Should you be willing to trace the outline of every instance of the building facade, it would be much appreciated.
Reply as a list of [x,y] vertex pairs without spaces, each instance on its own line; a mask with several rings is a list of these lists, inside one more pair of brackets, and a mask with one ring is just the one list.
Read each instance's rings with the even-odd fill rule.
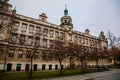
[[[33,58],[33,69],[34,71],[43,70],[55,70],[59,69],[59,62],[54,58],[49,55],[47,55],[47,49],[55,42],[53,41],[59,37],[64,37],[66,43],[71,42],[84,45],[84,46],[101,48],[108,47],[108,43],[103,31],[101,31],[99,36],[97,37],[90,34],[90,30],[88,29],[85,30],[85,32],[81,32],[73,30],[74,27],[72,23],[72,18],[68,15],[68,11],[67,8],[65,8],[63,17],[61,17],[61,24],[59,25],[54,24],[47,21],[47,17],[45,13],[40,14],[38,19],[31,18],[23,15],[17,14],[15,9],[13,10],[10,8],[13,6],[8,3],[8,0],[1,0],[0,5],[0,11],[4,12],[11,15],[13,14],[14,19],[14,23],[7,28],[6,29],[5,35],[5,39],[1,40],[0,47],[0,68],[2,71],[4,67],[6,71],[28,71],[30,68],[30,53],[34,50],[36,50],[34,55]],[[67,59],[62,62],[63,67],[69,66],[70,62],[69,59]],[[76,65],[80,65],[80,63],[74,57],[75,63]],[[95,65],[95,62],[91,61],[89,61],[88,64],[93,65]],[[40,46],[35,49],[34,45],[38,45]]]

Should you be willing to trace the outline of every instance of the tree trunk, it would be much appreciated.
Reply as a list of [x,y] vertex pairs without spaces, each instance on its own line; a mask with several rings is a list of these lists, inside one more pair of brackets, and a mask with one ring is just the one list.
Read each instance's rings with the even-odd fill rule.
[[2,73],[3,72],[4,74],[6,71],[5,67],[6,69],[6,64],[7,60],[8,50],[9,46],[7,46],[7,50],[5,55],[5,59],[3,69]]
[[99,70],[98,61],[100,60],[96,59],[96,64],[97,70]]
[[84,68],[83,59],[80,59],[82,69],[82,73],[84,73]]
[[115,62],[116,58],[115,60],[115,55],[114,53],[114,67],[116,64],[116,60]]
[[63,61],[59,60],[60,64],[60,75],[62,76],[63,75],[62,68],[62,62]]
[[32,56],[30,61],[31,63],[30,75],[30,77],[32,77],[33,69],[32,71],[33,63],[33,58]]

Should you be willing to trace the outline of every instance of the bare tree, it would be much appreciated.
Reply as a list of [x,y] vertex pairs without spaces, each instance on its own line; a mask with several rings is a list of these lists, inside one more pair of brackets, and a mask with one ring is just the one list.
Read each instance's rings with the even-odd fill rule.
[[24,39],[22,38],[18,38],[20,39],[19,42],[20,40],[20,45],[24,47],[25,47],[27,52],[26,53],[29,51],[30,51],[29,57],[30,59],[30,64],[31,68],[30,69],[30,73],[29,77],[32,77],[33,71],[33,60],[36,52],[40,46],[40,42],[39,44],[37,40],[35,40],[39,37],[36,36],[36,33],[33,37],[31,42],[28,41],[28,43],[25,43],[25,37]]
[[119,52],[119,48],[116,46],[112,46],[110,49],[110,54],[111,58],[115,61],[113,62],[115,66],[117,61],[117,60],[120,53]]
[[113,34],[115,33],[113,33],[109,30],[107,35],[108,43],[109,43],[109,47],[116,46],[120,47],[120,37],[117,37]]
[[4,36],[8,30],[9,28],[10,30],[10,28],[14,23],[15,11],[14,10],[10,13],[8,13],[0,11],[0,34],[1,40],[3,36],[4,38]]
[[[5,60],[4,59],[3,72],[5,72],[6,62],[7,60],[8,49],[9,49],[9,39],[10,39],[10,35],[9,36],[6,36],[7,35],[7,32],[9,34],[11,33],[11,30],[14,23],[14,18],[15,18],[16,11],[14,10],[9,13],[7,12],[0,11],[0,43],[4,42],[5,41],[8,42],[8,44],[6,48],[6,50],[4,51],[6,54],[5,54]],[[0,45],[2,45],[0,44]],[[6,51],[6,52],[5,51]]]
[[110,56],[109,51],[106,47],[103,47],[103,50],[100,50],[100,57],[102,60],[102,66],[104,69],[104,64],[103,60],[105,59],[109,59]]
[[67,56],[66,50],[67,50],[65,46],[64,39],[62,37],[58,37],[55,41],[54,39],[53,48],[51,49],[51,53],[53,54],[51,54],[55,59],[59,61],[60,67],[60,75],[64,74],[63,73],[63,67],[62,62]]
[[72,47],[70,49],[72,54],[80,60],[82,71],[84,74],[84,62],[86,59],[88,55],[88,51],[87,47],[86,47],[82,45],[74,44],[73,43],[68,46]]
[[117,58],[115,58],[117,53],[116,50],[117,48],[115,47],[119,47],[120,49],[120,37],[117,37],[113,34],[115,33],[110,32],[110,31],[109,29],[107,36],[108,36],[108,40],[110,49],[110,54],[114,62],[113,62],[115,66],[115,59]]
[[120,65],[120,49],[119,49],[117,54],[116,59],[119,63]]
[[94,47],[90,48],[92,49],[91,52],[91,56],[94,61],[95,59],[97,69],[99,70],[99,64],[98,64],[100,57],[100,52],[99,48]]

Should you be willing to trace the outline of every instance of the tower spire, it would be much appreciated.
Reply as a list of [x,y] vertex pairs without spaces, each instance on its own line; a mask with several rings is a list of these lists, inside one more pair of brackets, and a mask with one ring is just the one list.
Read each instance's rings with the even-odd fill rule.
[[67,5],[65,3],[65,10],[67,10]]
[[68,14],[67,5],[65,4],[64,16],[68,16]]

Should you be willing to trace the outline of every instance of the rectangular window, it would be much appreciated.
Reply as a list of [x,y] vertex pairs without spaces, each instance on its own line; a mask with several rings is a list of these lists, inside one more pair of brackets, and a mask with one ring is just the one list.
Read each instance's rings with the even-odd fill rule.
[[34,29],[34,27],[35,26],[31,25],[29,27],[29,33],[33,33]]
[[59,36],[59,32],[57,30],[55,33],[55,38],[58,38]]
[[32,45],[33,41],[33,37],[28,37],[28,45]]
[[81,37],[79,37],[79,43],[81,43]]
[[27,24],[22,24],[21,31],[22,32],[26,32],[27,28]]
[[36,33],[40,33],[41,29],[42,28],[38,27],[36,29]]
[[19,44],[24,45],[25,43],[25,35],[20,35]]
[[0,49],[0,55],[3,51],[2,47],[1,46]]
[[93,46],[95,46],[95,42],[96,41],[92,40]]
[[49,70],[52,70],[52,65],[49,65]]
[[85,38],[82,38],[82,43],[85,44]]
[[27,51],[26,56],[26,58],[30,58],[31,56],[31,51]]
[[34,59],[38,59],[38,53],[34,53]]
[[43,41],[43,47],[46,48],[47,46],[47,40],[45,38]]
[[48,58],[51,62],[53,60],[53,56],[51,55],[49,55]]
[[50,39],[49,44],[50,44],[49,47],[52,48],[53,48],[53,41],[51,40]]
[[64,36],[63,32],[60,32],[60,37],[63,38],[64,38]]
[[8,57],[13,58],[14,56],[14,52],[16,51],[12,50],[9,50]]
[[47,60],[47,56],[45,52],[43,52],[42,55],[42,60]]
[[18,30],[20,23],[19,24],[18,22],[13,25],[13,30],[18,31]]
[[55,65],[55,70],[58,70],[58,65]]
[[93,46],[93,40],[91,40],[91,46]]
[[78,38],[79,37],[75,36],[75,42],[78,42]]
[[35,46],[40,46],[40,40],[41,39],[37,38],[35,40]]
[[50,38],[53,38],[54,33],[53,30],[50,30]]
[[18,58],[22,58],[23,53],[24,52],[20,50],[19,52],[18,50]]
[[97,41],[95,41],[95,45],[97,48]]
[[88,46],[88,39],[86,39],[86,43]]
[[48,29],[45,29],[44,27],[43,33],[43,37],[47,37],[48,33]]
[[92,40],[90,40],[90,46],[92,46]]
[[69,41],[72,41],[72,34],[69,34]]
[[11,34],[11,41],[12,43],[16,43],[17,39],[17,35],[15,34]]

